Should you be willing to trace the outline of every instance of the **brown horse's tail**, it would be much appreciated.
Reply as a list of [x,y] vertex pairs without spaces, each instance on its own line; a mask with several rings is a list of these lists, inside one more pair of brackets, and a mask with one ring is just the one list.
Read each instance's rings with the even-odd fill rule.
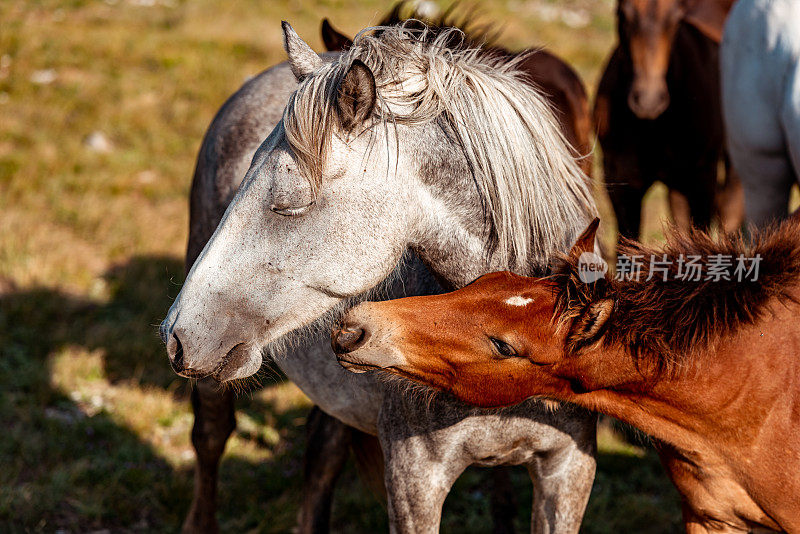
[[384,459],[382,449],[378,440],[375,436],[370,435],[354,429],[353,428],[351,445],[355,459],[358,472],[362,481],[372,493],[378,497],[381,503],[385,505],[387,501],[387,494],[384,481]]

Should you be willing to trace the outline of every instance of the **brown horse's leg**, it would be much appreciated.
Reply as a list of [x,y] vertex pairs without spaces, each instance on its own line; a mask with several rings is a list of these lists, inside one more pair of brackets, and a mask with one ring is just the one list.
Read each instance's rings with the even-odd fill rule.
[[741,181],[739,176],[730,164],[726,160],[726,179],[724,184],[717,194],[717,206],[722,230],[726,233],[736,232],[742,225],[744,221],[744,192]]
[[304,478],[303,501],[299,510],[297,533],[302,534],[328,533],[334,487],[348,458],[351,444],[351,428],[314,406],[307,419],[307,442],[304,461]]
[[668,198],[670,209],[674,224],[680,229],[685,231],[691,227],[692,221],[691,213],[688,199],[684,194],[676,189],[669,189]]
[[635,239],[639,237],[641,221],[642,201],[646,188],[642,189],[628,185],[618,184],[609,184],[609,195],[616,215],[619,234],[624,237]]
[[691,221],[693,225],[702,229],[708,229],[711,223],[715,209],[715,197],[717,186],[716,178],[717,174],[716,161],[707,168],[697,173],[693,181],[693,187],[687,194],[691,216]]
[[219,529],[216,519],[217,499],[217,482],[219,462],[227,440],[235,427],[234,397],[231,390],[220,388],[218,383],[210,379],[199,380],[192,392],[191,397],[195,419],[191,436],[197,459],[193,499],[190,509],[182,529],[184,533],[216,533]]

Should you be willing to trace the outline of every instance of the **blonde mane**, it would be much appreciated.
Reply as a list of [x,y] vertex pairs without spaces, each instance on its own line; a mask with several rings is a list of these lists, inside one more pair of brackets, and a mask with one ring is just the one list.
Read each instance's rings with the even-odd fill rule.
[[444,121],[455,135],[465,155],[486,212],[492,249],[506,267],[523,274],[530,273],[532,268],[547,265],[555,253],[564,249],[586,221],[595,216],[596,208],[590,192],[589,181],[575,162],[576,154],[563,135],[545,97],[528,83],[516,67],[526,56],[503,57],[490,51],[468,46],[461,31],[455,28],[432,30],[415,21],[413,28],[406,25],[368,28],[357,35],[351,48],[335,62],[321,67],[306,80],[291,97],[284,113],[284,124],[287,140],[295,153],[301,172],[309,179],[316,195],[321,184],[332,133],[339,128],[335,105],[338,85],[354,60],[363,61],[374,74],[377,90],[377,103],[372,122],[366,125],[424,125],[438,120]]

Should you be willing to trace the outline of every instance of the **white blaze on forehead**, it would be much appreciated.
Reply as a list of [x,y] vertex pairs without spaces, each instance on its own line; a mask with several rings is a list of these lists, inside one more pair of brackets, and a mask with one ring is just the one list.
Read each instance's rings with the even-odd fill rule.
[[524,306],[534,301],[534,298],[527,298],[520,296],[512,296],[505,301],[506,304],[513,306]]

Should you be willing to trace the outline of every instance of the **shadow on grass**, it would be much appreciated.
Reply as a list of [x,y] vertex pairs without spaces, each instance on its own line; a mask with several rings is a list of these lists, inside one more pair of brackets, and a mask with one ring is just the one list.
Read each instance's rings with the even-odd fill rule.
[[[49,289],[13,290],[0,294],[0,424],[5,431],[0,444],[0,531],[106,530],[177,531],[189,506],[192,489],[192,471],[182,459],[166,458],[104,407],[90,414],[70,393],[53,384],[52,356],[67,347],[101,351],[106,381],[148,389],[162,389],[184,401],[188,395],[187,383],[171,372],[156,327],[178,290],[183,276],[183,263],[173,258],[144,256],[110,269],[104,278],[109,299],[101,301]],[[254,423],[251,429],[240,423],[237,436],[263,453],[252,458],[234,452],[226,455],[221,465],[219,517],[223,531],[291,532],[302,495],[305,408],[281,409],[257,396],[237,399],[237,409]],[[643,457],[601,453],[596,481],[582,531],[587,533],[638,532],[656,534],[679,531],[679,512],[676,494],[665,477],[655,454],[649,449]],[[442,532],[476,533],[492,531],[486,470],[472,467],[457,482],[445,504]],[[362,484],[351,464],[339,482],[331,525],[334,532],[387,532],[386,511]],[[531,486],[526,469],[513,467],[511,479],[514,488],[517,532],[529,531]],[[284,380],[278,373],[268,381],[267,389]]]
[[[4,531],[69,529],[79,531],[106,525],[146,529],[160,523],[172,507],[182,507],[189,491],[189,476],[174,473],[170,465],[130,430],[114,421],[114,417],[101,408],[90,415],[65,392],[53,385],[51,355],[67,346],[105,350],[108,375],[117,380],[138,374],[165,387],[169,382],[166,375],[152,365],[155,354],[151,324],[154,307],[163,306],[163,300],[153,299],[154,287],[154,273],[179,267],[176,261],[164,258],[138,258],[107,274],[113,298],[105,305],[54,290],[38,289],[6,292],[0,296],[0,420],[5,433],[0,442],[0,460],[5,468],[0,473],[0,515]],[[150,283],[149,292],[140,291]]]
[[[86,404],[58,386],[53,367],[54,355],[68,348],[101,352],[104,377],[98,387],[109,388],[107,381],[146,390],[165,389],[182,399],[188,396],[186,381],[176,377],[169,367],[155,327],[173,298],[164,288],[178,288],[183,269],[182,262],[166,257],[137,257],[110,270],[105,277],[109,299],[98,301],[51,289],[7,290],[0,295],[0,421],[4,434],[0,442],[0,530],[4,532],[69,530],[82,531],[103,528],[149,531],[177,531],[190,502],[192,486],[191,470],[172,463],[120,421],[120,416],[101,403],[96,409],[87,411]],[[280,439],[278,445],[254,442],[255,448],[270,448],[267,461],[253,461],[228,455],[222,465],[220,513],[222,524],[231,529],[258,527],[258,521],[265,518],[264,505],[291,517],[275,524],[287,530],[292,526],[299,496],[293,485],[300,462],[304,410],[280,411],[268,403],[246,398],[239,403],[252,414],[260,413],[262,422],[267,415]],[[292,501],[293,506],[272,505],[272,501]]]
[[580,532],[606,534],[625,532],[648,534],[675,534],[683,532],[680,498],[664,471],[657,454],[650,443],[642,443],[640,438],[631,439],[629,435],[626,441],[644,448],[644,456],[639,456],[621,453],[601,453],[598,457],[598,469],[584,524]]
[[[183,276],[183,264],[175,258],[140,256],[110,269],[102,279],[109,298],[104,302],[49,289],[34,289],[16,292],[11,291],[1,295],[0,336],[4,352],[29,360],[44,362],[48,355],[64,347],[74,345],[90,350],[102,349],[104,353],[105,374],[110,381],[129,380],[165,388],[178,381],[168,364],[163,346],[158,336],[157,327],[179,289]],[[39,365],[38,374],[47,374],[49,370]]]

